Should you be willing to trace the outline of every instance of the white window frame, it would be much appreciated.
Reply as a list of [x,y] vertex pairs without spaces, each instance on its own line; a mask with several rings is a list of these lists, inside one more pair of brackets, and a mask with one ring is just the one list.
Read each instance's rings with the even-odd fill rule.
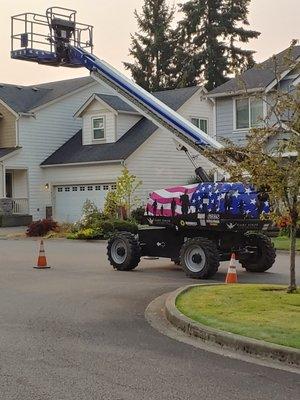
[[[92,141],[98,142],[102,142],[106,140],[106,119],[105,115],[96,115],[98,116],[93,116],[91,119],[91,123],[92,137]],[[95,138],[95,136],[94,131],[98,128],[94,128],[94,120],[99,120],[97,119],[101,119],[103,120],[104,132],[104,137],[102,138]]]
[[199,128],[200,126],[200,120],[205,120],[207,124],[207,130],[206,134],[209,134],[209,118],[205,117],[197,116],[190,116],[190,120],[192,124],[193,123],[192,121],[193,119],[197,119],[199,122]]
[[[251,99],[255,99],[255,96],[244,97],[237,97],[233,98],[233,130],[236,131],[248,131],[253,128],[256,127],[251,125],[251,110],[250,103]],[[246,128],[237,128],[237,108],[236,104],[237,100],[241,100],[242,99],[247,99],[248,101],[248,110],[249,126]],[[262,100],[262,109],[263,113],[262,118],[266,118],[267,112],[266,103],[263,97]]]

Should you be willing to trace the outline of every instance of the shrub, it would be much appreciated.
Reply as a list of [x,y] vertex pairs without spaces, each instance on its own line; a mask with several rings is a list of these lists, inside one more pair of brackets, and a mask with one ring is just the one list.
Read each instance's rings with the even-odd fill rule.
[[138,227],[136,223],[128,221],[119,220],[115,220],[113,223],[114,230],[117,231],[126,231],[135,234],[138,232]]
[[97,227],[106,217],[104,216],[93,202],[89,200],[86,200],[83,206],[82,211],[82,216],[80,220],[76,223],[77,228],[80,229],[88,228],[93,227]]
[[30,237],[36,237],[43,236],[50,232],[51,231],[57,231],[58,229],[58,223],[52,220],[44,219],[32,222],[29,226],[26,232],[26,235]]
[[82,229],[75,233],[72,233],[68,235],[68,239],[91,240],[101,239],[103,236],[103,232],[101,229],[87,228],[86,229]]
[[145,207],[140,207],[132,211],[131,217],[139,224],[142,224],[143,222],[145,211]]

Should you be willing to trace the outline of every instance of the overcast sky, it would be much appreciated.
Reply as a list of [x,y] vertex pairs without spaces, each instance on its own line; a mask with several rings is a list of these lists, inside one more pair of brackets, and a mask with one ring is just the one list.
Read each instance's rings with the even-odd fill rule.
[[[48,6],[55,5],[78,10],[78,20],[87,23],[94,25],[95,29],[94,41],[95,45],[94,51],[96,55],[110,63],[118,69],[123,70],[122,61],[128,60],[128,48],[130,44],[130,33],[134,33],[136,29],[136,24],[133,14],[135,8],[140,9],[144,0],[64,0],[52,2],[48,0],[0,0],[0,26],[1,48],[0,61],[0,82],[22,84],[31,84],[87,75],[85,69],[74,70],[41,66],[37,64],[13,60],[10,59],[10,16],[25,12],[35,12],[43,14]],[[299,0],[252,0],[250,8],[249,19],[251,28],[262,32],[260,38],[252,41],[248,47],[256,51],[255,60],[261,61],[273,54],[282,50],[288,46],[292,39],[300,37],[300,13]],[[170,3],[177,4],[185,0],[170,0]]]

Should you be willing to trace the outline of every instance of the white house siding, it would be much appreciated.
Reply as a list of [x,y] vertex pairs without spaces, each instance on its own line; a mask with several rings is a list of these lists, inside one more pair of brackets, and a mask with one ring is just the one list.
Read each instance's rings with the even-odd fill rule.
[[83,145],[89,145],[93,143],[99,143],[99,140],[93,140],[92,125],[92,118],[102,116],[105,118],[105,140],[102,142],[108,143],[115,142],[116,138],[116,115],[111,111],[101,106],[99,102],[95,99],[90,105],[84,112],[82,117],[83,137]]
[[132,114],[123,113],[119,113],[117,117],[117,140],[121,137],[131,128],[141,119],[141,116]]
[[[159,128],[147,141],[128,158],[126,165],[130,171],[144,182],[138,193],[144,203],[150,191],[157,189],[170,187],[183,184],[187,184],[190,178],[195,176],[194,168],[184,152],[176,150],[176,147],[173,141],[173,135]],[[199,155],[197,159],[198,164],[207,170],[213,169],[213,165],[209,163],[207,159]],[[195,151],[191,149],[191,153],[195,155]]]
[[[53,214],[56,218],[55,202],[56,190],[56,186],[62,185],[70,185],[89,184],[93,185],[98,184],[106,184],[115,183],[118,176],[120,176],[123,166],[120,164],[99,164],[97,165],[76,166],[54,167],[43,168],[44,176],[45,180],[49,183],[50,188],[46,191],[47,199],[47,205],[52,206],[53,208]],[[89,198],[89,192],[86,192],[86,198]],[[72,203],[69,204],[70,208],[72,208]],[[102,193],[98,194],[102,196]],[[72,193],[70,197],[72,197]]]
[[36,112],[36,118],[30,117],[21,117],[19,121],[20,143],[22,149],[19,154],[7,160],[5,164],[6,169],[23,168],[28,168],[29,194],[30,214],[32,214],[34,219],[44,218],[46,205],[51,205],[49,194],[45,188],[45,184],[48,183],[45,171],[39,166],[42,162],[77,132],[81,127],[82,121],[74,118],[74,114],[79,108],[93,93],[101,91],[106,93],[107,89],[102,87],[98,82],[88,87],[48,106]]
[[200,90],[194,94],[180,109],[180,114],[190,121],[194,117],[206,119],[208,120],[208,134],[212,136],[215,134],[214,129],[214,107],[213,103],[210,99],[206,99],[202,91]]

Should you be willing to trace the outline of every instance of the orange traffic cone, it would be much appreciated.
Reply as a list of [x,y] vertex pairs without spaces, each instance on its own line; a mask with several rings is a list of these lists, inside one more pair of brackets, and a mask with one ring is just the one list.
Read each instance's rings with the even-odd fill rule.
[[45,255],[44,244],[43,240],[41,240],[40,245],[39,254],[37,262],[37,265],[33,268],[38,269],[46,269],[51,267],[47,265],[47,260]]
[[236,262],[235,253],[232,253],[230,263],[226,277],[225,283],[237,283],[237,279]]

